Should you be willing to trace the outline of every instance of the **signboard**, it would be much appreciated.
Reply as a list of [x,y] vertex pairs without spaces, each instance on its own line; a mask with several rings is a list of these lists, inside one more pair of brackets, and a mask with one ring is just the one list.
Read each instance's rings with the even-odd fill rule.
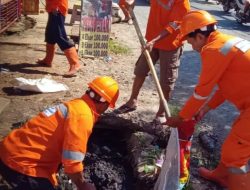
[[108,45],[109,35],[111,28],[112,17],[111,13],[112,9],[112,0],[82,0],[81,22],[80,29],[79,54],[80,57],[89,56],[93,56],[97,57],[102,56],[108,56]]
[[27,0],[22,0],[22,11],[24,15],[38,15],[39,13],[39,0],[31,0],[33,1]]

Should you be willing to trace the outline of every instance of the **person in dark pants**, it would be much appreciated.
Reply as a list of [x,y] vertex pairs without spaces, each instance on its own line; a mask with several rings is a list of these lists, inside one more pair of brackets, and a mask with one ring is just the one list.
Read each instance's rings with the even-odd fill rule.
[[44,59],[40,59],[36,62],[42,66],[51,67],[55,52],[55,44],[57,44],[64,53],[66,56],[70,65],[69,72],[65,75],[73,75],[80,69],[80,65],[78,55],[73,43],[68,40],[64,25],[65,21],[65,17],[67,13],[68,9],[68,1],[66,0],[46,0],[46,10],[48,13],[48,20],[45,33],[46,51],[46,55]]

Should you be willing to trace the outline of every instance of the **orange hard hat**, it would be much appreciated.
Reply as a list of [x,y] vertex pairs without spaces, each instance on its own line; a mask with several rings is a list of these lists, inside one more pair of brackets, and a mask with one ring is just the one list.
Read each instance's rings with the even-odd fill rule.
[[115,80],[110,77],[106,76],[96,77],[92,82],[91,81],[88,85],[89,87],[99,95],[105,99],[110,105],[108,105],[112,108],[114,108],[119,95],[119,89],[118,84]]
[[189,33],[193,32],[198,29],[201,29],[211,24],[216,24],[217,22],[213,16],[209,13],[207,11],[201,10],[194,10],[196,11],[191,11],[186,14],[183,18],[180,27],[180,38],[185,38]]

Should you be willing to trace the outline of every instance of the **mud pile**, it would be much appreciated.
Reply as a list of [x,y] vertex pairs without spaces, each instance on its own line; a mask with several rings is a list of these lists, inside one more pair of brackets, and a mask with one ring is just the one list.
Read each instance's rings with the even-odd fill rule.
[[[129,135],[129,133],[121,133],[121,131],[108,129],[102,129],[94,128],[88,143],[88,152],[84,160],[84,165],[85,167],[84,172],[84,176],[87,181],[95,184],[96,188],[102,190],[108,190],[112,189],[127,190],[135,189],[135,182],[133,174],[133,170],[127,161],[126,139]],[[64,190],[71,190],[76,189],[68,179],[61,170],[59,177],[60,186]]]
[[[84,176],[87,181],[94,184],[98,190],[134,190],[132,189],[148,190],[152,189],[159,173],[159,169],[155,164],[164,149],[166,144],[158,140],[162,138],[153,135],[141,130],[148,130],[150,127],[140,126],[146,123],[134,123],[130,120],[122,118],[112,117],[108,116],[103,118],[94,128],[89,140],[87,153],[84,160]],[[71,181],[64,173],[62,168],[61,168],[58,175],[59,189],[64,190],[77,190],[76,186]],[[11,189],[0,177],[0,189],[7,190]]]

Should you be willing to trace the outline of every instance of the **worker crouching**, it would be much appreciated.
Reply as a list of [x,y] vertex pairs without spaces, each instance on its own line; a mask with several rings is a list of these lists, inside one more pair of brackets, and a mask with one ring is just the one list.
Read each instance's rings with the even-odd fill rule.
[[95,190],[94,185],[86,182],[83,177],[83,161],[86,153],[88,140],[94,125],[100,114],[106,111],[108,107],[114,108],[119,92],[118,85],[116,81],[109,77],[98,77],[89,83],[89,88],[81,98],[76,99],[51,107],[40,113],[26,123],[20,128],[13,131],[2,140],[0,150],[0,172],[3,177],[14,189],[23,190],[51,190],[56,189],[57,183],[56,176],[59,165],[62,164],[65,172],[77,186],[79,190]]
[[[221,152],[221,159],[219,165],[215,169],[211,171],[203,167],[198,170],[201,176],[209,180],[219,183],[221,186],[226,187],[230,190],[250,190],[250,90],[250,59],[250,42],[246,40],[218,32],[216,25],[217,21],[207,11],[190,11],[183,19],[180,28],[181,34],[180,39],[185,40],[192,45],[192,48],[200,53],[202,64],[198,83],[195,88],[193,94],[187,101],[177,117],[173,117],[167,118],[167,124],[174,127],[179,127],[183,121],[192,119],[194,116],[199,120],[209,111],[216,108],[226,100],[236,106],[240,113],[239,117],[236,119],[228,136],[224,142]],[[214,95],[213,93],[214,87],[217,87]]]

